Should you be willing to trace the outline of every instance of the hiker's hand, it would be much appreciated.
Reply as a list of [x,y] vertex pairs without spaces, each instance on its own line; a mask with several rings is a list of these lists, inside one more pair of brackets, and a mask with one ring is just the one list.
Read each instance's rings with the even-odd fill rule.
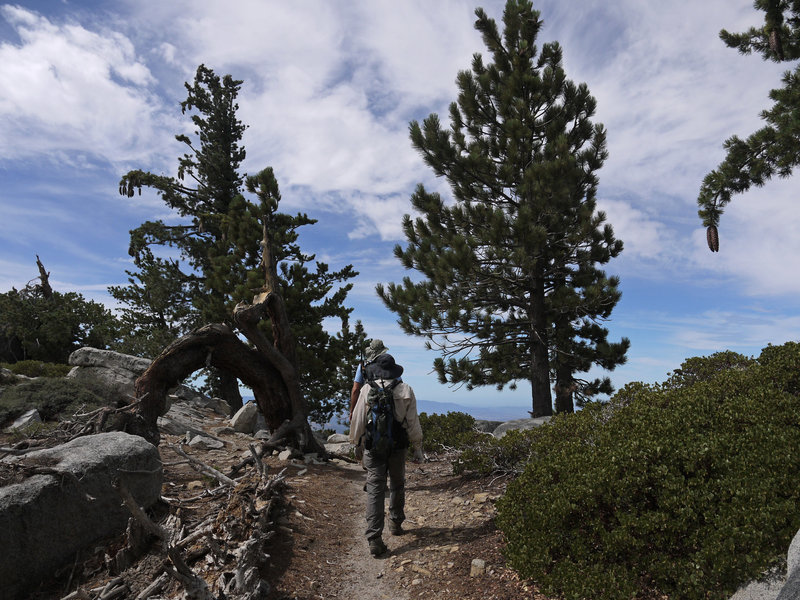
[[412,460],[412,462],[418,464],[422,462],[424,462],[425,458],[421,446],[419,446],[415,448]]

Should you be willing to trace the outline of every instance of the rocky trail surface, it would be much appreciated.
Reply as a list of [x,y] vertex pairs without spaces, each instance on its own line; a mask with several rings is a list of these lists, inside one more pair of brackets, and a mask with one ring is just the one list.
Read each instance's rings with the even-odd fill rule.
[[[193,575],[205,582],[207,591],[189,597],[185,581],[166,573],[173,570],[162,544],[153,538],[139,554],[114,567],[121,550],[130,545],[130,534],[99,542],[94,549],[76,556],[74,563],[58,573],[29,597],[34,600],[72,598],[228,598],[222,588],[240,574],[243,543],[256,527],[256,515],[269,515],[269,528],[263,548],[269,556],[260,566],[258,576],[264,583],[262,597],[271,600],[354,599],[365,600],[433,598],[440,599],[489,599],[545,598],[506,567],[502,554],[502,538],[494,526],[494,502],[503,491],[503,479],[471,479],[453,476],[448,457],[434,456],[424,464],[408,463],[405,535],[383,535],[390,552],[377,559],[370,556],[364,535],[365,473],[360,465],[344,459],[314,460],[309,457],[283,460],[274,455],[263,459],[266,474],[260,477],[255,465],[240,467],[258,441],[250,435],[232,431],[226,419],[211,410],[180,403],[166,416],[174,418],[170,431],[192,430],[185,436],[163,431],[159,449],[164,467],[163,501],[148,513],[165,530],[180,530],[180,554]],[[225,486],[213,473],[198,471],[198,463],[231,475],[236,481]],[[186,443],[199,431],[207,433],[209,443]],[[264,496],[264,481],[271,492]]]

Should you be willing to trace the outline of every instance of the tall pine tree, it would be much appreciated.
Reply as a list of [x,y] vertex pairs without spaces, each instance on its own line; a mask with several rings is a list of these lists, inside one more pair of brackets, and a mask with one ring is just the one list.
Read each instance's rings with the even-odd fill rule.
[[[179,160],[176,178],[135,170],[123,175],[119,192],[131,196],[144,186],[156,189],[166,205],[182,219],[177,225],[150,220],[131,232],[130,252],[139,271],[129,273],[129,285],[111,288],[110,293],[129,307],[123,311],[131,333],[125,341],[134,348],[151,350],[159,343],[168,342],[204,323],[232,323],[235,304],[252,299],[254,290],[263,284],[261,255],[262,224],[267,221],[282,292],[298,344],[298,368],[315,421],[345,406],[348,389],[338,365],[355,361],[356,349],[343,347],[342,335],[332,336],[322,327],[324,319],[338,317],[344,325],[350,310],[343,305],[351,284],[341,285],[356,275],[351,265],[332,273],[326,264],[317,262],[311,271],[308,266],[315,258],[301,252],[297,244],[298,228],[317,222],[304,214],[290,215],[277,212],[280,197],[277,181],[270,167],[247,179],[239,171],[246,154],[241,142],[245,127],[237,117],[237,98],[242,82],[227,75],[221,78],[204,65],[199,66],[192,84],[186,83],[187,97],[180,105],[196,127],[193,137],[177,134],[176,139],[186,145],[187,151]],[[213,385],[234,407],[241,404],[237,380],[225,371],[210,377]],[[179,257],[168,259],[154,256],[153,247],[171,248]],[[258,198],[253,202],[244,197],[243,188]],[[319,364],[326,360],[327,370]]]
[[624,362],[629,340],[609,344],[603,325],[620,296],[617,278],[608,278],[597,266],[620,254],[622,247],[601,212],[595,212],[596,174],[606,157],[604,128],[591,122],[596,103],[585,84],[576,85],[565,78],[560,45],[548,42],[538,51],[535,43],[543,22],[527,0],[509,0],[505,6],[503,35],[482,9],[476,9],[476,25],[493,60],[487,64],[479,53],[474,56],[471,70],[458,73],[459,96],[450,107],[450,129],[443,129],[436,114],[410,125],[411,142],[434,172],[448,180],[456,202],[447,204],[420,184],[410,200],[421,218],[405,216],[403,226],[409,245],[394,252],[406,268],[418,270],[425,278],[376,288],[387,306],[399,315],[399,323],[407,333],[427,337],[427,345],[443,354],[433,362],[441,382],[473,387],[487,385],[514,387],[517,380],[530,380],[533,415],[552,415],[551,381],[556,381],[560,410],[572,410],[573,394],[585,397],[610,388],[608,381],[585,381],[579,377],[595,363],[609,370]]
[[[734,194],[746,192],[752,186],[761,186],[774,176],[788,177],[800,163],[800,64],[796,64],[793,71],[784,72],[782,88],[770,90],[769,96],[774,102],[773,107],[760,113],[767,125],[743,140],[735,135],[725,141],[726,158],[703,179],[698,199],[699,215],[707,229],[708,244],[712,252],[719,251],[718,227],[720,216]],[[719,34],[728,47],[737,48],[742,54],[759,53],[766,60],[777,62],[796,62],[800,57],[800,0],[755,0],[754,6],[765,13],[764,25],[736,35],[723,29]]]

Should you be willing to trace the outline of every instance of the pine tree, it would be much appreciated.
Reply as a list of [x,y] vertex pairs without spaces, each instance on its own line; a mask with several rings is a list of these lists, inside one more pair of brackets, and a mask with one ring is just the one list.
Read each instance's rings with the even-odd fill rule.
[[118,338],[120,323],[108,309],[101,304],[86,299],[79,293],[53,291],[49,285],[48,274],[37,257],[40,274],[37,283],[29,282],[20,290],[13,288],[8,292],[0,294],[0,362],[15,363],[24,360],[34,360],[67,364],[70,353],[84,346],[106,349],[115,346]]
[[464,384],[469,389],[485,385],[514,387],[518,380],[530,381],[534,416],[552,414],[551,378],[564,388],[560,410],[572,410],[573,391],[588,395],[608,389],[597,382],[584,382],[576,377],[596,362],[609,369],[624,362],[628,341],[610,345],[600,322],[607,318],[619,297],[618,282],[595,267],[618,255],[622,247],[601,212],[595,212],[596,174],[606,157],[604,128],[591,122],[596,103],[585,84],[577,85],[567,80],[561,62],[563,53],[557,43],[545,43],[538,52],[535,43],[543,22],[527,0],[510,0],[505,6],[503,35],[482,9],[476,9],[476,25],[493,60],[487,64],[479,53],[474,55],[471,70],[457,74],[458,98],[450,107],[450,130],[443,129],[436,114],[410,125],[411,142],[438,176],[446,177],[456,201],[447,203],[420,184],[410,200],[421,217],[414,220],[406,214],[403,224],[408,246],[394,249],[405,268],[418,270],[426,279],[377,287],[378,293],[407,333],[427,337],[427,345],[443,354],[433,362],[441,383]]
[[[288,318],[297,342],[297,369],[301,374],[310,420],[319,424],[325,424],[345,407],[352,378],[347,378],[346,365],[355,363],[358,348],[349,340],[349,316],[352,310],[343,304],[353,284],[339,285],[357,276],[351,264],[338,271],[331,272],[327,264],[316,261],[314,256],[303,253],[297,243],[299,227],[317,223],[305,214],[291,216],[277,211],[281,196],[272,168],[267,168],[256,176],[246,178],[247,191],[258,196],[259,204],[249,204],[250,229],[260,223],[266,223],[268,238],[272,241],[271,254]],[[263,278],[258,271],[250,271],[250,280],[238,289],[242,296],[252,296],[252,292]],[[326,331],[322,323],[329,319],[338,319],[342,330],[335,336]],[[249,220],[241,216],[234,221],[241,227]],[[272,340],[271,332],[265,327],[268,338]],[[313,262],[314,271],[307,266]]]
[[[744,140],[734,135],[725,141],[726,156],[722,163],[704,178],[698,198],[699,215],[707,229],[708,244],[712,252],[719,250],[718,226],[723,209],[730,201],[733,195],[745,192],[752,186],[761,186],[774,176],[788,177],[800,163],[800,63],[793,70],[785,72],[782,79],[784,87],[771,90],[769,96],[774,102],[773,108],[760,113],[767,125]],[[758,53],[766,60],[777,62],[791,62],[800,59],[800,0],[755,0],[754,7],[765,12],[765,25],[737,35],[722,29],[720,36],[729,47],[736,48],[743,54]]]
[[[210,323],[233,324],[233,310],[238,303],[252,300],[254,291],[263,284],[262,257],[262,224],[267,222],[273,257],[298,345],[299,371],[314,417],[345,406],[346,385],[339,399],[329,396],[337,369],[323,370],[319,361],[339,359],[340,344],[322,328],[323,320],[333,316],[343,320],[351,310],[343,306],[350,284],[334,289],[356,275],[351,265],[332,273],[324,263],[315,262],[314,272],[307,267],[315,258],[299,251],[297,228],[317,222],[304,214],[293,216],[278,212],[280,197],[277,181],[270,167],[251,177],[240,175],[239,168],[246,155],[241,140],[246,127],[237,117],[236,99],[242,82],[227,75],[221,78],[201,64],[192,84],[185,84],[188,98],[180,104],[184,113],[190,112],[195,129],[194,136],[176,135],[176,139],[186,145],[187,151],[179,160],[176,178],[135,170],[123,175],[119,192],[131,196],[144,186],[156,189],[167,206],[184,219],[180,224],[168,225],[161,221],[148,221],[131,232],[130,253],[140,271],[129,274],[129,285],[109,289],[112,295],[129,306],[124,315],[132,333],[125,342],[139,349],[152,348],[157,342],[169,342],[200,325]],[[234,407],[242,405],[235,378],[223,371],[208,376],[214,392],[222,394]],[[167,247],[178,251],[178,259],[155,258],[153,247]],[[257,197],[254,202],[245,198],[244,189]]]
[[191,307],[191,287],[187,285],[177,260],[155,257],[149,248],[143,248],[137,260],[139,271],[127,271],[129,285],[109,287],[109,293],[122,304],[118,310],[122,331],[121,340],[114,349],[123,353],[150,358],[154,358],[170,343],[197,325],[197,316]]

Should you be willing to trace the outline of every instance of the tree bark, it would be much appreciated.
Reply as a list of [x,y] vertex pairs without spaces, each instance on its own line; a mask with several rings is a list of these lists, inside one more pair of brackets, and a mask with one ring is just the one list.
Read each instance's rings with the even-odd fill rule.
[[53,296],[53,291],[49,283],[49,274],[46,270],[38,255],[36,257],[37,266],[40,274],[40,287],[44,298],[48,299]]
[[231,408],[231,416],[235,414],[243,406],[243,402],[238,383],[237,377],[228,371],[220,370],[219,373],[222,398],[228,403]]
[[252,389],[258,405],[270,429],[277,429],[287,420],[292,418],[291,405],[279,374],[263,355],[242,342],[226,324],[211,324],[194,331],[170,344],[137,380],[135,386],[137,398],[142,398],[140,413],[148,424],[154,425],[166,407],[166,392],[198,369],[211,366],[227,370]]
[[577,386],[571,379],[571,373],[560,373],[557,379],[557,382],[554,389],[556,394],[555,399],[556,413],[574,413],[574,399],[573,401],[574,392]]
[[531,357],[530,374],[532,401],[531,417],[549,416],[553,414],[552,400],[550,388],[550,374],[548,354],[546,312],[543,277],[534,275],[531,280],[530,303],[531,335]]

